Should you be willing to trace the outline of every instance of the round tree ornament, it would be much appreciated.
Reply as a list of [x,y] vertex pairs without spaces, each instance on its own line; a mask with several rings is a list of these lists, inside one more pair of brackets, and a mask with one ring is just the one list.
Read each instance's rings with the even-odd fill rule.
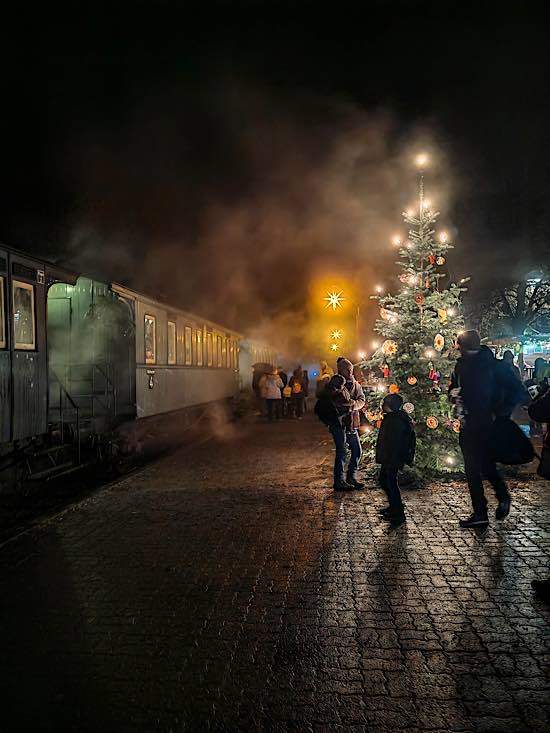
[[397,350],[397,343],[392,340],[387,340],[382,344],[383,353],[388,356],[392,356],[396,354]]
[[417,385],[417,380],[416,376],[412,375],[410,375],[407,379],[407,383],[412,386],[414,386],[416,383]]
[[461,425],[460,420],[456,419],[452,421],[452,428],[455,433],[459,433],[460,431]]
[[421,293],[419,292],[415,294],[414,298],[416,305],[421,306],[425,303],[425,296]]
[[442,266],[445,264],[445,260],[446,261],[444,256],[438,256],[436,259],[436,263],[438,266]]
[[399,392],[399,388],[397,384],[391,384],[389,387],[389,393],[392,394],[396,394]]
[[426,424],[429,429],[434,429],[438,427],[438,421],[436,417],[434,416],[428,416],[426,419]]
[[442,334],[438,333],[434,338],[434,348],[439,352],[443,349],[445,342],[444,338]]
[[409,402],[406,402],[403,406],[403,408],[404,412],[410,415],[414,412],[415,407],[414,407],[413,403]]

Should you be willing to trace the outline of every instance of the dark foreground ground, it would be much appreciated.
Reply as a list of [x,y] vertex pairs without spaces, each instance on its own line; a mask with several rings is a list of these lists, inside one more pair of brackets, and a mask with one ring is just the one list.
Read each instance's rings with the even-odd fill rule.
[[461,483],[441,484],[406,494],[408,526],[392,532],[376,515],[383,498],[378,490],[335,495],[330,488],[331,447],[322,428],[309,419],[297,423],[229,425],[217,438],[169,456],[0,545],[1,731],[177,731],[184,730],[407,731],[549,731],[550,610],[530,594],[530,579],[545,576],[550,550],[550,485],[526,480],[513,481],[514,506],[510,518],[480,534],[458,528],[457,519],[469,511],[467,495]]

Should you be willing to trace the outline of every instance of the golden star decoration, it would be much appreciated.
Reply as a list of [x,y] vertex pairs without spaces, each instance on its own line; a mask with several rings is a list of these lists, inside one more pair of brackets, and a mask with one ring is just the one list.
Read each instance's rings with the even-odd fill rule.
[[325,306],[327,308],[333,307],[332,308],[334,312],[338,307],[342,307],[342,302],[346,299],[342,297],[343,289],[338,292],[334,291],[327,291],[327,297],[323,298],[327,302]]

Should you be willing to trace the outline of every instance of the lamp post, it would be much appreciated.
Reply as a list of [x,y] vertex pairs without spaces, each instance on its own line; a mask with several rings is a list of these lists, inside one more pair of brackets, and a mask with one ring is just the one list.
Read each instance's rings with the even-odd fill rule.
[[[362,302],[355,300],[344,293],[344,289],[333,287],[326,295],[323,299],[325,302],[325,308],[335,312],[339,309],[343,308],[343,302],[348,303],[354,308],[355,332],[355,345],[358,350],[360,346],[360,318]],[[337,340],[340,336],[334,336],[335,333],[340,333],[340,330],[334,330],[331,334],[331,338]],[[334,349],[335,344],[331,344],[331,349],[334,353],[338,348],[338,344]],[[377,291],[382,293],[382,288],[378,286]]]

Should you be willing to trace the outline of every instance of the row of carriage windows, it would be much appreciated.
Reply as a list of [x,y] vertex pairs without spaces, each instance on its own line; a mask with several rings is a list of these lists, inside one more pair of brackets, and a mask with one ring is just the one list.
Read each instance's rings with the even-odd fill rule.
[[[36,345],[34,290],[34,285],[20,281],[12,280],[12,304],[14,349],[19,350],[36,350]],[[0,276],[0,348],[6,348],[7,342],[5,310],[5,278]]]
[[275,354],[267,349],[265,348],[250,346],[250,355],[252,364],[257,363],[275,364]]
[[[204,366],[236,369],[238,362],[238,341],[228,338],[188,326],[183,328],[183,342],[182,363],[187,366]],[[150,365],[157,364],[157,320],[155,316],[146,314],[144,318],[144,337],[145,363]],[[178,364],[177,351],[178,332],[176,322],[168,320],[167,325],[167,365],[174,365]]]

